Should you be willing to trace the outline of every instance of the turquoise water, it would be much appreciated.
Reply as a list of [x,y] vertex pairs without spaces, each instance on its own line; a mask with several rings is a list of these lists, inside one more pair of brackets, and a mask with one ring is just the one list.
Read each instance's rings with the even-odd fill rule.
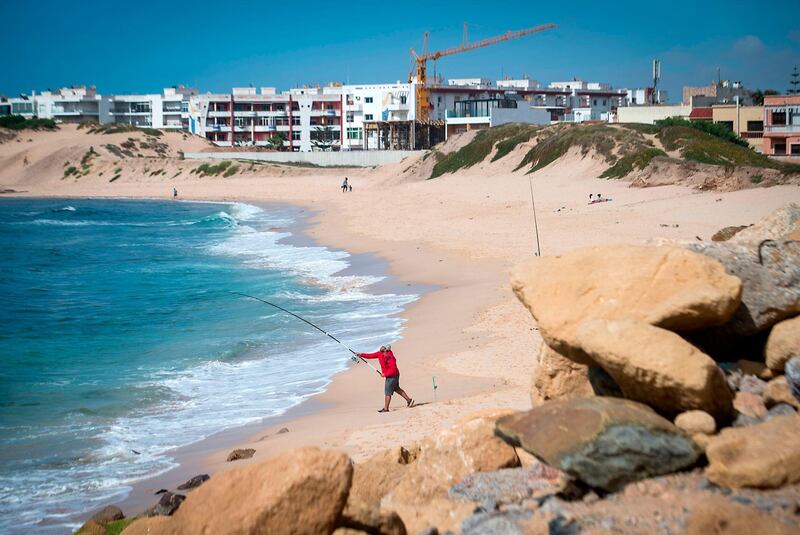
[[288,207],[261,208],[240,204],[105,200],[40,200],[0,199],[0,398],[0,532],[67,532],[76,526],[75,515],[124,498],[133,482],[172,469],[171,449],[203,439],[214,432],[280,414],[326,386],[333,375],[349,366],[348,354],[342,348],[299,321],[258,302],[230,295],[230,290],[248,293],[277,302],[330,330],[352,346],[370,348],[400,335],[401,321],[395,314],[416,296],[365,291],[378,277],[339,274],[352,260],[346,252],[286,242],[298,211]]

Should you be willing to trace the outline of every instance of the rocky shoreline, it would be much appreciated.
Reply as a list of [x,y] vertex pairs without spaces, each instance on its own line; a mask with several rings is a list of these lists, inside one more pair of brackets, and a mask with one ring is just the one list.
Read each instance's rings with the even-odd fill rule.
[[[263,462],[220,473],[191,490],[169,514],[144,515],[123,529],[125,534],[166,533],[323,533],[350,534],[521,533],[525,534],[630,533],[798,533],[800,525],[800,289],[800,206],[790,205],[761,222],[732,234],[727,241],[653,246],[610,246],[581,249],[556,257],[535,258],[512,273],[512,288],[533,316],[545,342],[531,392],[533,408],[520,413],[501,409],[474,414],[416,444],[387,450],[357,465],[342,453],[311,448],[296,449]],[[111,522],[92,519],[80,533],[111,533]]]

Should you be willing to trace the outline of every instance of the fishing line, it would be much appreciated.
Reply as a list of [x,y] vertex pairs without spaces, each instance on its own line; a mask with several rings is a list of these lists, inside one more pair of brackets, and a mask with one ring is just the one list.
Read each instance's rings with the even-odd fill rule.
[[324,330],[310,321],[278,305],[254,296],[238,292],[232,292],[230,293],[259,301],[267,305],[271,306],[288,314],[304,322],[327,336],[347,349],[352,355],[352,360],[358,362],[357,357],[364,363],[369,366],[372,370],[381,375],[381,372],[371,365],[367,360],[360,356],[353,350],[333,335]]

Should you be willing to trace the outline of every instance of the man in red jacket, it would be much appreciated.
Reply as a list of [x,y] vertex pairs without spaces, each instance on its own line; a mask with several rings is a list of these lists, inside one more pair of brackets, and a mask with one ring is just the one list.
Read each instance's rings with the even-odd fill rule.
[[366,359],[378,359],[381,369],[381,373],[385,380],[385,384],[384,391],[385,395],[384,408],[378,411],[379,413],[389,412],[389,407],[392,395],[395,391],[407,401],[407,407],[413,406],[414,400],[409,397],[404,390],[400,388],[399,381],[400,373],[397,367],[396,360],[391,350],[391,346],[381,346],[378,352],[372,353],[356,353],[357,356]]

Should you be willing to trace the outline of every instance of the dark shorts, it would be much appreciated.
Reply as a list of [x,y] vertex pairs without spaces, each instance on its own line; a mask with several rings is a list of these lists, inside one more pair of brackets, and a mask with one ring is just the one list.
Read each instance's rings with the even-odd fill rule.
[[384,391],[386,396],[391,396],[392,394],[400,389],[399,380],[399,375],[388,377],[385,378],[385,386]]

